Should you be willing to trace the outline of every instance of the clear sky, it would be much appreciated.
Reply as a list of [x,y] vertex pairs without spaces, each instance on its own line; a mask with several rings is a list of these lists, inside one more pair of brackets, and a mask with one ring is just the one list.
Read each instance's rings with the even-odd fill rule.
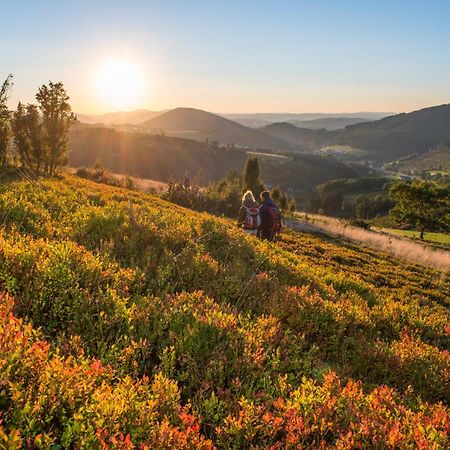
[[13,72],[15,83],[11,98],[11,107],[19,101],[32,102],[38,86],[50,80],[63,82],[69,93],[74,110],[78,112],[104,112],[111,108],[99,86],[98,73],[103,73],[110,60],[126,60],[140,75],[137,99],[123,106],[127,109],[143,108],[157,110],[179,106],[190,106],[217,112],[294,112],[409,111],[422,107],[450,102],[450,0],[275,0],[271,1],[135,0],[69,0],[0,0],[0,78]]

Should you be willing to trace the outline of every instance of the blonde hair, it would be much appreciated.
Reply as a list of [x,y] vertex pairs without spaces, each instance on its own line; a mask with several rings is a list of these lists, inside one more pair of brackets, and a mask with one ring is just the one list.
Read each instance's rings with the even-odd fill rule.
[[253,193],[249,190],[243,194],[242,200],[242,204],[243,203],[247,201],[250,201],[254,203],[256,202]]

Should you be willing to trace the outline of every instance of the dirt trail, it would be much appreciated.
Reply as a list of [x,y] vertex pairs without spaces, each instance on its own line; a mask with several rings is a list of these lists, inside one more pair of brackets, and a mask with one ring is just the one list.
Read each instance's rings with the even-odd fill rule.
[[310,232],[321,232],[350,240],[374,249],[383,251],[397,258],[402,259],[439,270],[446,274],[450,272],[450,252],[445,250],[434,249],[424,244],[416,243],[409,240],[383,233],[367,230],[344,224],[337,219],[325,216],[307,214],[307,218],[303,215],[287,221],[287,225],[291,228],[297,231]]

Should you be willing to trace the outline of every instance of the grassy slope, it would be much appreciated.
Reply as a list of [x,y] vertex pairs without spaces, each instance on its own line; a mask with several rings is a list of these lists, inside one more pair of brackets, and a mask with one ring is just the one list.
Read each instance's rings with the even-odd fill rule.
[[51,443],[96,448],[104,444],[126,449],[129,441],[151,447],[208,448],[214,444],[227,449],[254,446],[306,447],[368,445],[408,447],[435,445],[445,448],[448,409],[440,403],[449,401],[449,315],[450,281],[431,270],[403,263],[365,249],[317,236],[289,233],[276,245],[259,242],[237,230],[227,221],[188,211],[148,195],[101,185],[67,175],[64,179],[34,183],[16,181],[3,184],[0,190],[0,289],[3,293],[0,309],[0,352],[6,356],[0,363],[0,409],[3,421],[0,426],[0,443],[20,441],[48,447]]
[[[430,232],[426,232],[424,238],[424,240],[429,242],[446,245],[450,246],[450,234],[444,233]],[[382,231],[402,236],[405,236],[410,238],[414,238],[418,239],[420,235],[420,231],[408,230],[393,229],[387,228],[382,228]]]

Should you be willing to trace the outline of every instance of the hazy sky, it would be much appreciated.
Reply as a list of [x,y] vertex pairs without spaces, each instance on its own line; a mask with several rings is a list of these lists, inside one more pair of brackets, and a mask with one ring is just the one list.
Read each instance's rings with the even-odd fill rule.
[[13,72],[15,84],[11,99],[11,107],[19,101],[32,102],[38,86],[50,80],[63,82],[69,93],[74,110],[78,112],[105,112],[108,103],[92,79],[110,59],[128,60],[142,75],[139,100],[126,107],[158,110],[178,106],[190,106],[218,112],[293,112],[408,111],[422,107],[450,102],[450,0],[311,0],[235,1],[153,0],[102,1],[0,0],[0,78]]

